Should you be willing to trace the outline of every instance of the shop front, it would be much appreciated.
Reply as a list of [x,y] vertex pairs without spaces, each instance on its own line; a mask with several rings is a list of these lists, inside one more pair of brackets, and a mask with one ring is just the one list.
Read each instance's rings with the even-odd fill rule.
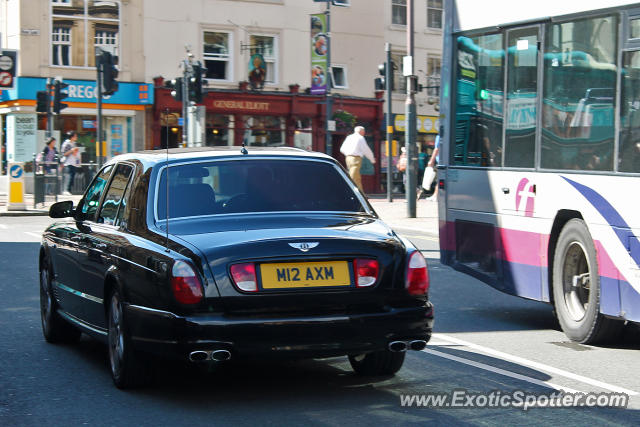
[[[416,118],[416,141],[418,158],[423,160],[423,165],[429,159],[433,151],[439,127],[439,116],[434,116],[418,115]],[[405,146],[406,118],[404,114],[392,114],[393,135],[393,139],[391,147],[393,170],[393,192],[404,192],[403,179],[402,172],[398,171],[397,166],[401,152],[401,148]],[[386,190],[387,154],[386,143],[383,139],[380,150],[381,154],[381,172]],[[421,182],[421,175],[419,170],[419,178],[418,182]]]
[[[3,167],[6,161],[30,162],[35,154],[43,149],[47,127],[47,114],[36,113],[36,92],[46,90],[46,78],[18,77],[15,90],[3,91],[0,101],[0,120],[2,121]],[[112,95],[103,97],[103,143],[100,151],[101,157],[108,159],[119,154],[144,149],[144,130],[145,110],[150,109],[153,104],[152,84],[120,82],[118,91]],[[97,161],[98,146],[97,141],[96,81],[66,80],[68,96],[62,101],[69,106],[62,110],[60,115],[52,115],[53,125],[53,136],[56,137],[58,151],[68,131],[75,131],[78,135],[77,143],[80,149],[82,162],[88,164]]]
[[[269,147],[285,146],[326,153],[325,121],[326,117],[324,96],[299,93],[294,85],[291,91],[285,93],[242,90],[209,90],[201,104],[204,108],[203,145],[212,146],[250,146]],[[367,132],[366,138],[376,157],[380,158],[379,144],[381,136],[382,103],[379,99],[334,97],[332,118],[336,121],[336,129],[332,133],[332,146],[329,153],[344,165],[344,157],[338,152],[343,140],[357,124],[364,126]],[[161,80],[156,80],[155,101],[151,129],[153,149],[184,146],[182,127],[182,105],[171,96],[170,89],[163,87]],[[382,191],[378,161],[374,166],[365,159],[362,171],[365,192],[378,193]]]

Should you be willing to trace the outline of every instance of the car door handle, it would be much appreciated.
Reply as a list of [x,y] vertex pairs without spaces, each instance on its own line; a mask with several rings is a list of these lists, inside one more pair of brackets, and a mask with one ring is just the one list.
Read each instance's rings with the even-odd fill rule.
[[74,235],[69,239],[75,242],[80,242],[84,240],[84,237],[82,236]]
[[502,191],[505,194],[509,194],[510,190],[509,188],[505,187],[504,188],[503,186]]
[[96,249],[105,250],[107,249],[108,245],[104,243],[97,243],[95,246]]

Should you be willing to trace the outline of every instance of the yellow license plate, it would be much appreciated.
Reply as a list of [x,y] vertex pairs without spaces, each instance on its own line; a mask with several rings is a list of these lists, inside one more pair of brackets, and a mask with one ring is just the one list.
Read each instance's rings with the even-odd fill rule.
[[261,272],[262,286],[265,289],[278,289],[301,288],[317,287],[348,286],[352,285],[347,261],[334,261],[332,262],[314,262],[261,264],[260,268]]

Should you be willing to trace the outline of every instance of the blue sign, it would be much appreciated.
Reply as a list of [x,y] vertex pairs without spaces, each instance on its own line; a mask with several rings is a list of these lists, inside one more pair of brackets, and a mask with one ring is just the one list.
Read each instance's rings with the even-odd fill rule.
[[[119,82],[119,86],[118,91],[109,96],[103,96],[103,103],[108,104],[143,105],[152,105],[154,101],[154,96],[153,85],[145,83]],[[25,99],[36,100],[36,92],[45,90],[46,82],[46,78],[22,77],[18,76],[15,89],[2,91],[1,101],[7,101],[21,99]],[[95,103],[97,98],[96,81],[76,80],[64,80],[65,83],[69,85],[66,89],[68,96],[64,101],[66,102]]]
[[184,120],[181,116],[179,119],[178,117],[178,126],[183,126],[184,124]]
[[22,176],[23,172],[23,168],[19,165],[12,165],[10,169],[10,174],[11,178],[18,179]]

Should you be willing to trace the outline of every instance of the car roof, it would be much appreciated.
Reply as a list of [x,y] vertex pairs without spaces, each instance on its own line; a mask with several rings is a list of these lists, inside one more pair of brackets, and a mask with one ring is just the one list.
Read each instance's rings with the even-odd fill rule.
[[150,166],[154,164],[174,161],[212,159],[220,157],[236,157],[249,158],[253,156],[301,157],[330,160],[334,158],[322,153],[309,151],[298,148],[290,147],[244,147],[247,153],[243,155],[241,146],[217,146],[215,147],[198,147],[161,149],[155,150],[147,150],[124,154],[113,157],[109,163],[114,163],[127,160],[138,160]]

